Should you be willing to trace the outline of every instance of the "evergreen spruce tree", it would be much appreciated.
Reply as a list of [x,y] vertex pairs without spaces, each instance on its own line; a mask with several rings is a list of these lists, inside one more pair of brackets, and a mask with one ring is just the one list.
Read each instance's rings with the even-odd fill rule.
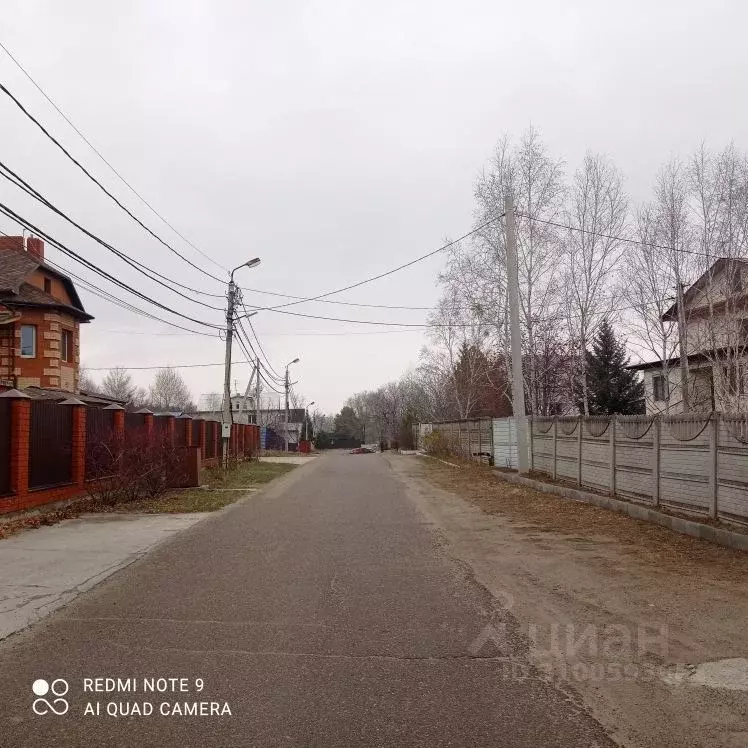
[[607,320],[603,320],[596,336],[592,343],[592,351],[587,351],[587,383],[589,395],[590,414],[633,414],[640,411],[642,400],[644,396],[644,386],[637,373],[626,368],[628,361],[624,344],[617,339],[613,328]]

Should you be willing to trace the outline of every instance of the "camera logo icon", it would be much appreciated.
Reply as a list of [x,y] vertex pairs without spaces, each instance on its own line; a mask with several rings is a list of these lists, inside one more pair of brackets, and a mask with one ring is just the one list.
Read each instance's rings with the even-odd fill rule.
[[[37,696],[32,705],[34,713],[41,716],[51,713],[60,716],[66,714],[69,708],[68,701],[64,697],[67,693],[69,689],[68,683],[63,679],[53,679],[51,683],[44,679],[38,679],[33,682],[32,686],[32,690],[35,696]],[[51,692],[52,699],[45,698]]]

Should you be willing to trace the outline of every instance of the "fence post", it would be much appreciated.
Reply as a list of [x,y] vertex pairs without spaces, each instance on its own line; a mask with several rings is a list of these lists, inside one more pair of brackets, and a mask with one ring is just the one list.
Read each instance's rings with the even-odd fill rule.
[[613,497],[616,493],[616,425],[617,419],[614,413],[610,418],[609,428],[610,434],[609,439],[610,437],[610,492]]
[[557,478],[557,436],[558,418],[554,415],[553,422],[552,451],[552,476],[555,481]]
[[577,430],[578,428],[577,445],[577,459],[578,463],[577,468],[577,485],[582,486],[582,437],[583,417],[581,414],[578,418],[578,423]]
[[10,457],[9,474],[10,490],[15,496],[17,503],[17,509],[21,508],[23,497],[28,493],[29,465],[29,446],[31,407],[31,398],[15,388],[2,393],[0,397],[12,399],[10,410]]
[[478,425],[478,450],[479,454],[478,457],[478,461],[482,463],[483,452],[482,445],[482,424],[483,420],[479,418]]
[[136,412],[142,413],[144,416],[144,429],[147,440],[150,441],[152,437],[154,426],[154,416],[153,412],[147,409],[142,409]]
[[534,446],[533,423],[533,416],[532,414],[527,417],[528,424],[529,442],[529,446],[530,452],[529,457],[530,471],[534,473]]
[[76,398],[71,397],[59,403],[58,407],[72,407],[71,472],[71,484],[83,487],[85,484],[86,430],[86,407],[84,403]]
[[491,418],[489,423],[490,435],[490,452],[489,465],[493,467],[495,464],[495,452],[494,431],[495,419]]
[[710,445],[710,460],[709,467],[710,473],[709,477],[710,481],[710,517],[717,520],[718,512],[718,459],[720,412],[713,412],[711,418]]
[[653,453],[652,457],[653,487],[653,502],[655,506],[659,506],[660,502],[660,473],[661,451],[661,418],[658,414],[653,417]]
[[203,461],[206,457],[206,421],[202,419],[197,422],[198,428],[197,438],[198,444],[200,448],[201,454],[201,458]]

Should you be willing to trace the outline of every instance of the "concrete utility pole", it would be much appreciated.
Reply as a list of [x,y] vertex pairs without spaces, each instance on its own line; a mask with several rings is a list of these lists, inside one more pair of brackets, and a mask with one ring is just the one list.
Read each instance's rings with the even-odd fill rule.
[[[682,394],[682,411],[687,413],[690,409],[690,396],[688,388],[688,370],[687,333],[684,300],[684,285],[678,277],[677,284],[676,300],[677,308],[677,316],[680,362],[680,374]],[[666,381],[665,386],[670,386]]]
[[233,416],[231,406],[231,378],[232,346],[235,320],[236,288],[233,278],[235,271],[245,266],[249,268],[255,267],[260,264],[260,258],[254,258],[238,266],[231,271],[227,297],[228,299],[226,317],[226,332],[224,387],[223,403],[222,444],[223,448],[222,463],[224,468],[228,468],[230,433]]
[[296,358],[285,366],[285,372],[285,427],[284,431],[285,439],[285,452],[289,452],[289,367],[295,363],[299,362],[299,358]]
[[230,388],[231,366],[234,320],[234,311],[236,291],[232,272],[228,290],[228,300],[226,316],[225,368],[224,379],[222,434],[222,463],[225,470],[228,466],[229,456],[229,437],[226,433],[228,423],[229,427],[233,420],[231,409],[231,395]]
[[512,195],[506,195],[504,208],[505,216],[508,294],[510,321],[512,376],[512,405],[517,431],[518,465],[520,474],[529,473],[527,421],[526,419],[519,309],[518,262],[514,205]]
[[257,459],[260,460],[260,455],[262,446],[261,441],[260,406],[260,359],[258,355],[256,365],[256,380],[255,413],[256,423],[258,430],[258,448]]

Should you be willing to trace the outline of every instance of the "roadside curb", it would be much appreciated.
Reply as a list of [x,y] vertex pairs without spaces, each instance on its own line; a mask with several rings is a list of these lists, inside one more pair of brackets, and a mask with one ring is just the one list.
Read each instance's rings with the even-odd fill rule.
[[653,523],[683,534],[709,541],[724,547],[744,551],[748,550],[748,535],[666,514],[645,506],[567,487],[547,483],[515,474],[495,471],[493,475],[498,479],[507,482],[526,486],[543,492],[553,494],[579,502],[591,503],[603,508],[629,515],[633,518]]

